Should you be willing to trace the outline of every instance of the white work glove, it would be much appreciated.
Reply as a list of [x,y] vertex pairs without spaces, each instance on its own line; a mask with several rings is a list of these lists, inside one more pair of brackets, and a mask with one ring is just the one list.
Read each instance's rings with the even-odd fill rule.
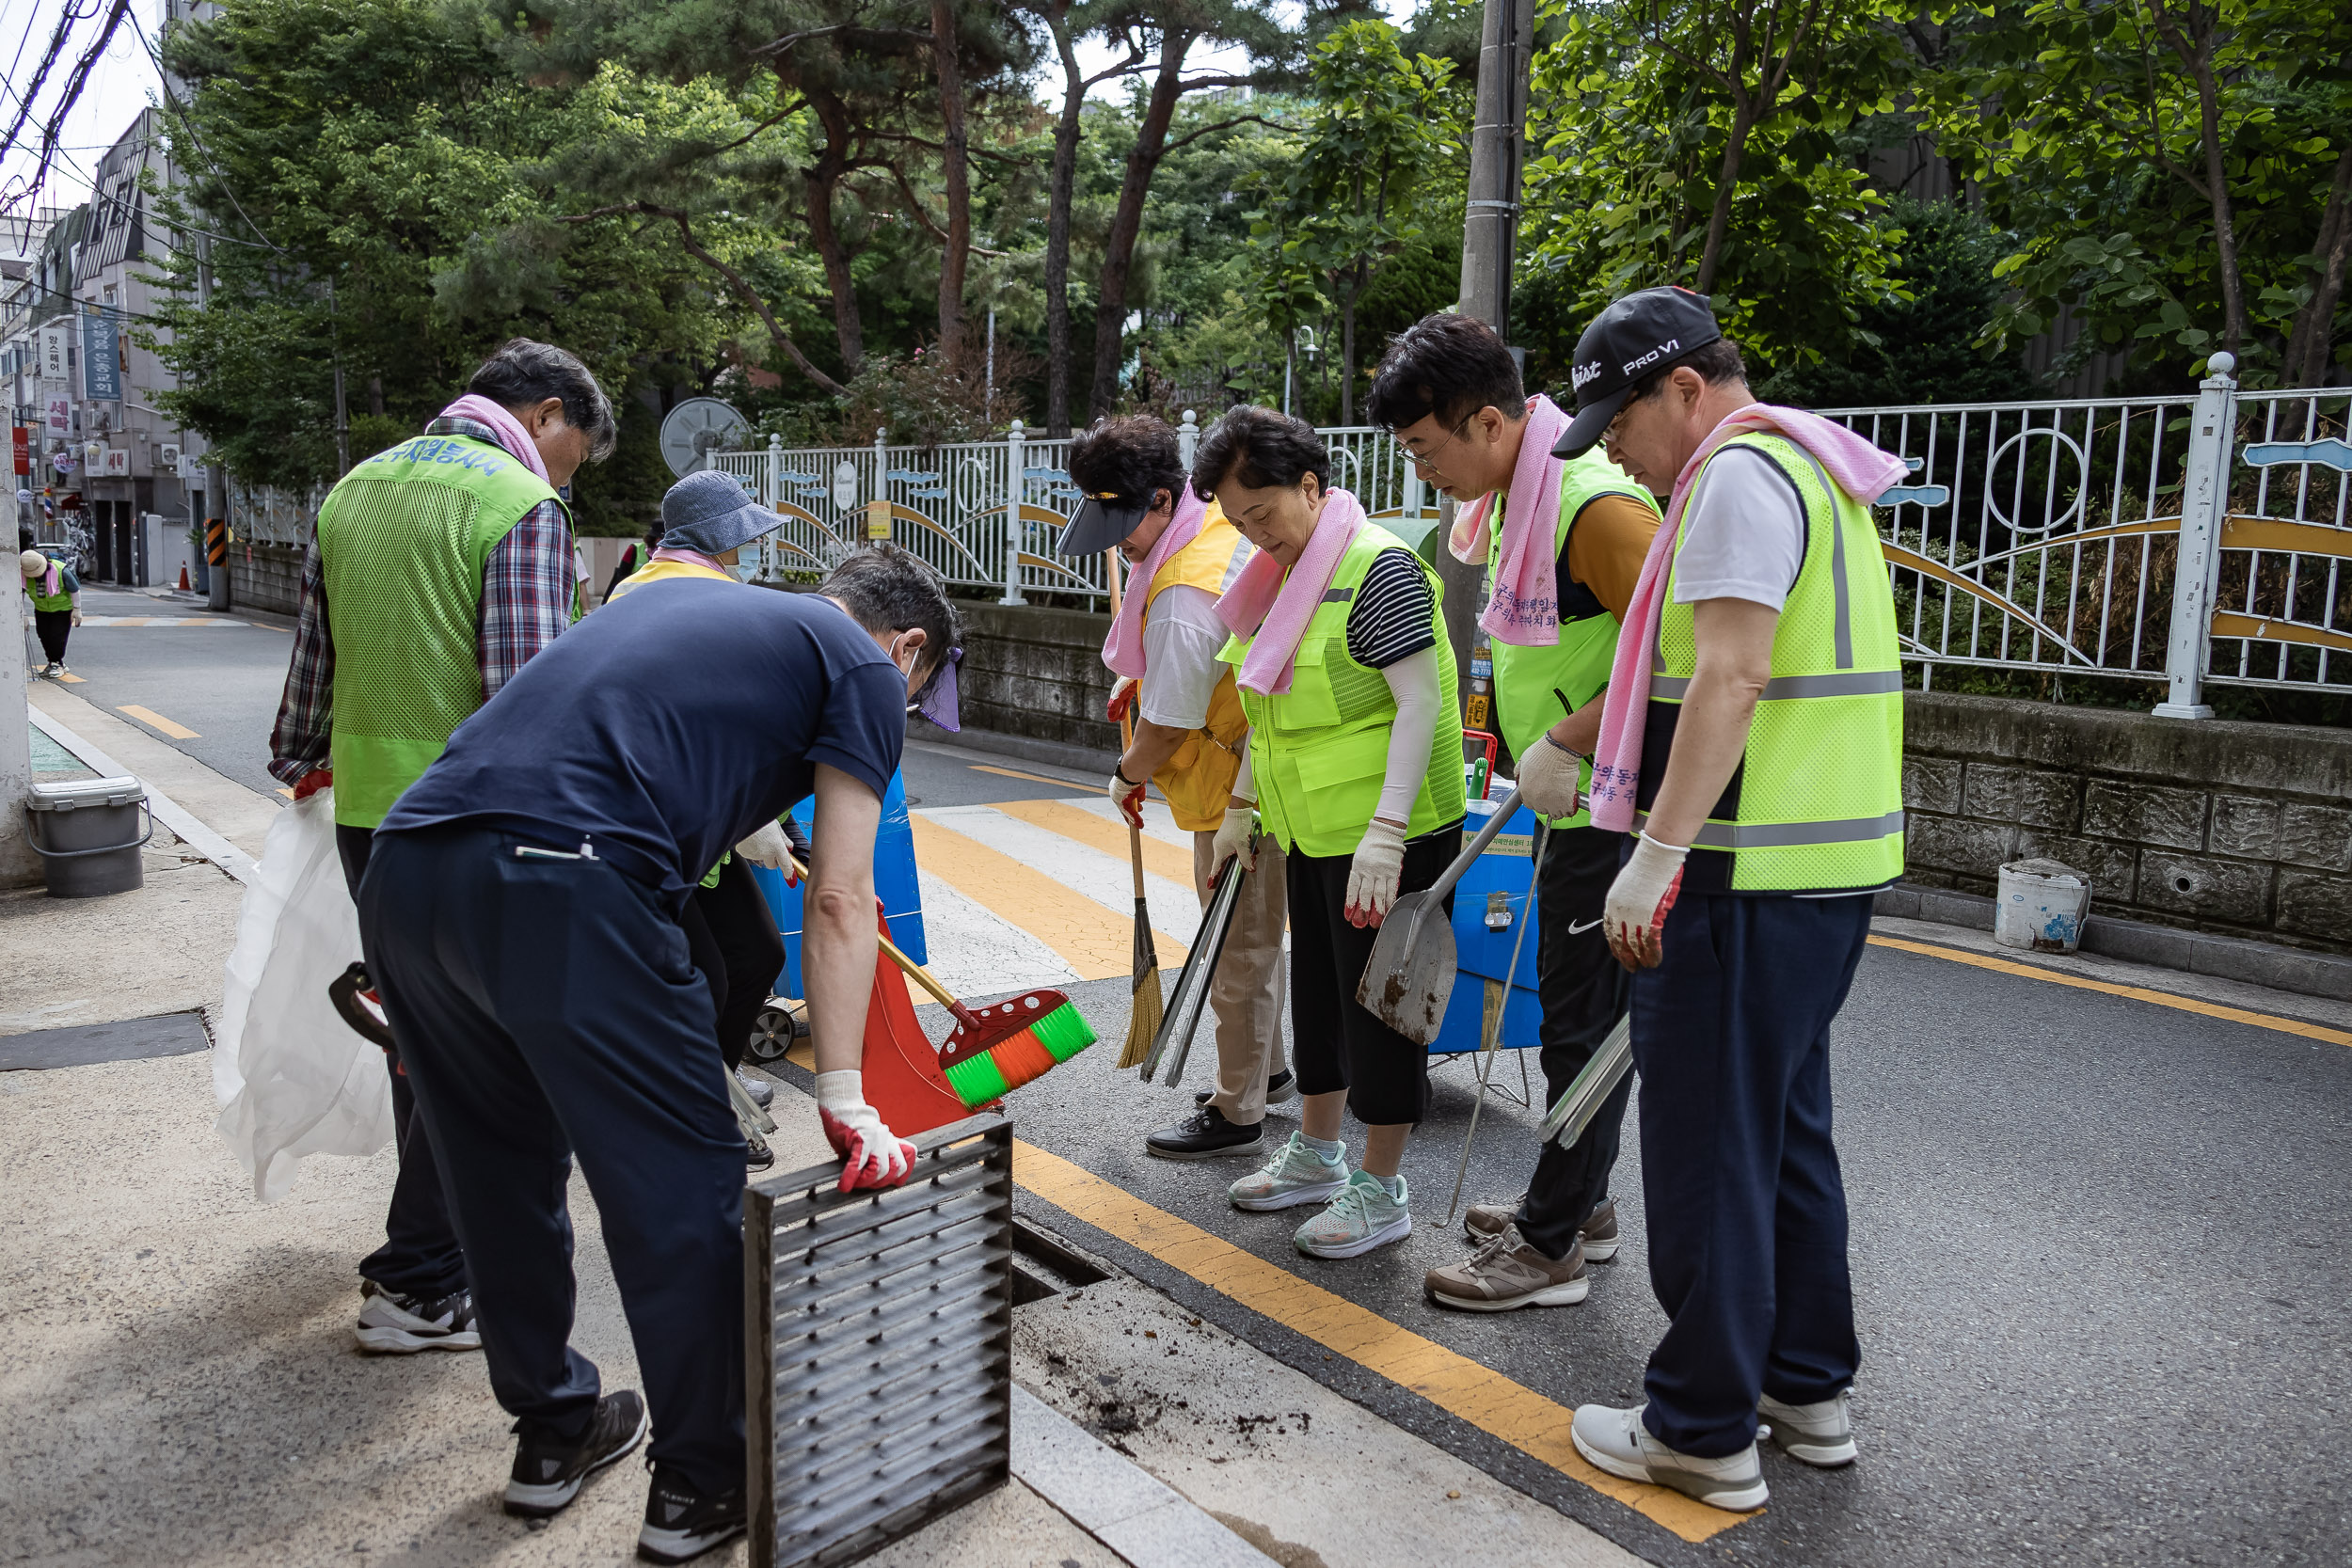
[[1257,861],[1253,841],[1257,812],[1253,806],[1232,807],[1228,806],[1213,839],[1210,876],[1213,882],[1222,870],[1226,860],[1239,858],[1246,873],[1255,871]]
[[1613,954],[1629,971],[1658,966],[1662,957],[1661,935],[1664,922],[1678,894],[1688,849],[1661,843],[1645,834],[1638,835],[1634,852],[1616,876],[1605,899],[1602,918],[1604,932]]
[[1581,757],[1546,735],[1536,740],[1527,754],[1518,758],[1518,786],[1522,801],[1540,817],[1560,818],[1572,816],[1578,810]]
[[1378,927],[1397,899],[1402,869],[1405,829],[1375,816],[1369,822],[1351,863],[1343,914],[1356,927]]
[[896,1137],[864,1099],[861,1070],[850,1069],[816,1073],[816,1088],[821,1125],[830,1145],[846,1164],[837,1187],[840,1192],[895,1186],[906,1181],[916,1151],[912,1144]]
[[764,823],[736,846],[736,852],[750,863],[791,876],[790,844],[778,823],[771,821]]
[[1142,827],[1142,811],[1146,784],[1128,782],[1115,769],[1106,785],[1106,794],[1125,820],[1135,827]]
[[71,610],[70,626],[74,627],[80,627],[83,624],[83,613],[79,607],[75,607]]

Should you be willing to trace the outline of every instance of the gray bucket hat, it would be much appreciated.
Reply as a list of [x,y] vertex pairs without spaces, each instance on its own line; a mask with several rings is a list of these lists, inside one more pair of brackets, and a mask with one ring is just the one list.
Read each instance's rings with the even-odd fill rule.
[[718,470],[707,469],[686,475],[669,489],[661,502],[662,547],[691,549],[712,557],[739,546],[783,526],[783,516],[754,502],[735,477]]

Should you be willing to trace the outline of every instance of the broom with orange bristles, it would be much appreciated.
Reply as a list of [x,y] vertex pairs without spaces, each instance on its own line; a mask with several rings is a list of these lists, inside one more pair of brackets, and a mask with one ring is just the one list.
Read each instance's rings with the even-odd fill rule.
[[[1155,942],[1148,912],[1139,824],[1130,820],[1128,826],[1134,892],[1135,919],[1129,1029],[1116,1068],[1122,1069],[1142,1065],[1164,1021],[1165,1009]],[[1117,550],[1104,551],[1113,621],[1119,619],[1121,604],[1120,573]],[[1119,714],[1124,750],[1133,746],[1132,709],[1139,694],[1131,694],[1127,710]]]

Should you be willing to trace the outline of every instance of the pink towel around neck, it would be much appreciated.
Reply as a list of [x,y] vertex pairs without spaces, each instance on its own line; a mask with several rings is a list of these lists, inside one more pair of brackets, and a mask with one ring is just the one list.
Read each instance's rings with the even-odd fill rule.
[[650,556],[650,562],[670,562],[694,565],[731,578],[736,574],[727,566],[711,556],[687,548],[662,546],[655,549]]
[[62,572],[55,559],[51,558],[40,572],[27,579],[40,585],[34,590],[42,597],[55,597],[62,589]]
[[[1539,393],[1527,401],[1527,416],[1508,493],[1501,552],[1488,602],[1478,624],[1493,637],[1518,646],[1556,646],[1559,639],[1557,576],[1554,544],[1560,484],[1566,461],[1550,455],[1568,418],[1549,397]],[[1490,549],[1489,527],[1495,498],[1491,493],[1472,503],[1457,519],[1448,538],[1448,548],[1457,561],[1485,567]]]
[[549,481],[548,472],[530,435],[509,410],[478,394],[467,393],[443,409],[439,418],[469,420],[488,426],[497,436],[500,446],[544,481]]
[[1185,484],[1169,523],[1142,562],[1128,570],[1126,593],[1103,648],[1104,663],[1118,675],[1141,679],[1147,671],[1143,640],[1144,614],[1152,581],[1163,564],[1198,537],[1206,521],[1207,504]]
[[1711,431],[1677,475],[1663,521],[1644,562],[1617,642],[1610,683],[1605,692],[1601,730],[1593,760],[1590,798],[1593,824],[1609,832],[1629,832],[1633,828],[1651,670],[1651,651],[1675,547],[1692,483],[1706,460],[1729,440],[1743,434],[1766,430],[1788,437],[1813,455],[1836,485],[1867,505],[1906,474],[1905,465],[1846,427],[1804,410],[1756,403],[1732,412]]
[[1346,549],[1368,523],[1360,503],[1349,491],[1335,488],[1327,494],[1316,526],[1296,565],[1286,572],[1270,551],[1260,549],[1216,603],[1219,616],[1234,635],[1254,640],[1240,670],[1236,683],[1263,694],[1282,694],[1291,690],[1295,653]]

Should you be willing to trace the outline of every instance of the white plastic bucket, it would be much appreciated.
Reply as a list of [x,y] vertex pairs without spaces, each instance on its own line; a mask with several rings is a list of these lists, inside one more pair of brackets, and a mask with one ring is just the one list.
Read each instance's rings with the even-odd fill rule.
[[2054,860],[2037,859],[2001,865],[1999,869],[1993,934],[1996,942],[2019,949],[2072,953],[2077,950],[2091,892],[2087,876]]

